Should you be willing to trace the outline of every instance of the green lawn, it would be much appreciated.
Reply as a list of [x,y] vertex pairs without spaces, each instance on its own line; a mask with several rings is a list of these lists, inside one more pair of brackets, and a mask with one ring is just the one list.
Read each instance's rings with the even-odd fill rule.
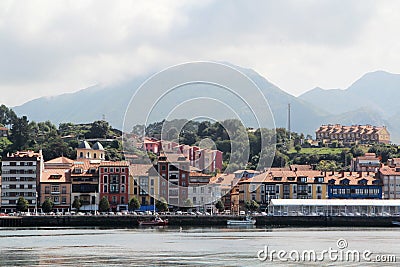
[[[300,154],[305,154],[310,155],[314,154],[318,155],[335,154],[340,154],[344,148],[302,148],[299,153]],[[289,151],[289,154],[292,154],[297,153],[295,149],[294,148]]]

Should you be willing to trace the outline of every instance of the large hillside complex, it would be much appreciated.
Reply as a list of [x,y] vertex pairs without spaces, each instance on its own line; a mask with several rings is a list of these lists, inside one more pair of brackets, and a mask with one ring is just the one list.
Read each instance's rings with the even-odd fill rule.
[[376,126],[366,125],[361,125],[345,126],[338,124],[333,125],[329,124],[330,125],[323,125],[316,130],[316,140],[324,144],[328,144],[334,141],[339,142],[343,144],[368,144],[379,143],[390,144],[390,134],[385,126],[380,127]]

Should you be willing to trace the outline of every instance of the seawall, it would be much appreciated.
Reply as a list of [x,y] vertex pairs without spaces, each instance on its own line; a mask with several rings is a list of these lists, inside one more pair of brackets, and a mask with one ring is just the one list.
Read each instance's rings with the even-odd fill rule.
[[[85,226],[92,227],[111,227],[115,228],[124,227],[138,227],[138,220],[150,220],[151,216],[129,216],[37,216],[15,217],[0,217],[0,227],[81,227]],[[400,221],[400,217],[388,217],[332,216],[255,216],[257,226],[262,227],[356,227],[394,227],[392,221]],[[163,219],[168,218],[170,226],[226,226],[227,219],[243,219],[243,217],[235,216],[187,216],[177,215],[175,216],[161,216]]]

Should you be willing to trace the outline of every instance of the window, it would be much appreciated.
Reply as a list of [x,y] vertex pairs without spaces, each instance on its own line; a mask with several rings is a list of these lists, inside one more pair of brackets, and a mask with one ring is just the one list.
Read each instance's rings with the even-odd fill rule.
[[103,168],[104,173],[105,172],[108,172],[108,168]]
[[114,184],[118,184],[119,182],[119,176],[117,175],[111,175],[110,178],[110,183]]
[[116,173],[119,173],[120,171],[119,167],[118,169],[117,167],[115,170]]
[[119,185],[117,184],[111,184],[110,187],[110,193],[119,193]]
[[50,194],[50,186],[45,186],[45,194]]
[[112,196],[112,203],[116,204],[117,200],[116,196]]
[[123,196],[121,196],[121,202],[120,200],[121,204],[125,204],[125,197]]
[[108,190],[107,185],[104,185],[103,190],[104,193],[107,193],[108,192],[107,188]]
[[126,179],[125,175],[122,175],[121,178],[121,183],[124,184],[125,182],[125,177]]
[[98,158],[97,157],[97,154],[95,152],[94,154],[94,159]]
[[160,169],[165,171],[166,170],[166,166],[164,165],[163,165],[160,167],[162,168]]
[[62,186],[62,194],[66,194],[67,190],[66,186]]
[[108,183],[108,177],[109,176],[105,175],[103,177],[103,183],[106,184]]
[[60,192],[59,188],[60,189],[58,185],[53,185],[51,189],[52,193],[59,193]]
[[59,203],[59,196],[53,196],[53,199],[54,203]]
[[193,187],[193,193],[196,193],[196,187]]
[[121,185],[121,193],[125,193],[125,185]]
[[114,168],[110,168],[110,173],[113,173],[114,172]]
[[154,186],[154,179],[151,179],[150,182],[151,186]]
[[64,204],[66,204],[66,199],[68,199],[64,196],[63,195],[61,203]]

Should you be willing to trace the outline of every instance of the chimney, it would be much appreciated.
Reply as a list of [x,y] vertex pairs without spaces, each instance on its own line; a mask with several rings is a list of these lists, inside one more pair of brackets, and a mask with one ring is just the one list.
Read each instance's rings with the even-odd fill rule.
[[343,170],[341,173],[341,174],[342,179],[345,175],[345,172]]
[[358,173],[358,177],[361,178],[362,176],[362,172],[359,171]]

